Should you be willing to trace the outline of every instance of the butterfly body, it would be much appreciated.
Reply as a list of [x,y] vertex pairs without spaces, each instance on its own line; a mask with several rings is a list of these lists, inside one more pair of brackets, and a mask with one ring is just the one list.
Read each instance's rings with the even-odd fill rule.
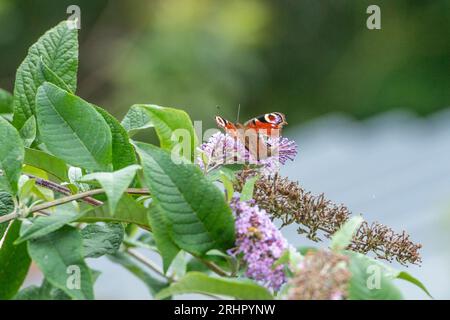
[[235,138],[240,140],[244,144],[246,148],[257,160],[264,159],[273,155],[273,151],[267,138],[275,138],[280,136],[282,127],[287,124],[285,115],[279,112],[272,112],[251,119],[243,124],[237,123],[233,123],[219,116],[216,116],[216,122],[219,127],[224,129],[226,133]]

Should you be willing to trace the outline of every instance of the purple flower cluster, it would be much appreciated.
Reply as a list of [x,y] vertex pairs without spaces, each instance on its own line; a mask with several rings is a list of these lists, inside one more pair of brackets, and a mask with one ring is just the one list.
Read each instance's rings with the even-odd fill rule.
[[289,160],[293,160],[297,153],[297,146],[295,142],[284,137],[272,138],[267,138],[267,142],[273,154],[267,158],[258,160],[250,153],[240,141],[226,134],[220,132],[215,134],[205,143],[201,145],[199,149],[201,155],[197,158],[197,162],[206,172],[225,164],[254,164],[262,166],[262,173],[269,175],[278,171],[281,165],[283,165]]
[[236,247],[228,252],[234,256],[242,254],[247,267],[246,276],[275,291],[277,291],[286,281],[286,276],[283,270],[283,265],[273,267],[274,262],[281,257],[284,251],[288,248],[288,244],[286,240],[267,215],[265,210],[261,210],[252,202],[244,202],[233,199],[231,205],[236,217],[235,225],[236,227]]
[[196,161],[199,166],[204,170],[209,171],[225,164],[242,163],[246,163],[250,157],[249,153],[240,142],[228,135],[218,132],[209,138],[208,142],[202,144],[199,148],[200,154]]

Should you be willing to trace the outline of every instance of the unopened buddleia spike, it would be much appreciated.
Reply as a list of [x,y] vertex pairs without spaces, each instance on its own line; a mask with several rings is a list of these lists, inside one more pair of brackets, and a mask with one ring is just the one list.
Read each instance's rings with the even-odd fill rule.
[[[338,205],[331,202],[322,194],[316,196],[300,187],[298,183],[291,181],[287,178],[282,178],[277,175],[263,176],[255,183],[253,197],[259,207],[264,209],[270,214],[272,219],[281,219],[283,226],[295,223],[299,225],[297,232],[306,235],[310,240],[321,241],[321,234],[328,238],[338,230],[351,216],[350,210],[342,204]],[[365,221],[358,230],[349,248],[354,251],[364,253],[372,252],[377,258],[389,261],[395,260],[402,264],[421,264],[419,250],[422,246],[411,241],[407,232],[397,233],[387,226],[377,223],[370,224]],[[248,177],[253,176],[256,172],[248,170],[240,172],[237,177],[236,190],[240,191]]]

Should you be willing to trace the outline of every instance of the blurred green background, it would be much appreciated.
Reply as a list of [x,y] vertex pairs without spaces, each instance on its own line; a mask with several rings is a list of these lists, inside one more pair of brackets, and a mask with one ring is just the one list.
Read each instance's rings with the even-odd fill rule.
[[[214,116],[218,113],[232,120],[236,118],[238,105],[241,104],[241,119],[272,111],[286,112],[290,124],[299,123],[329,112],[342,112],[350,114],[359,119],[391,109],[404,108],[423,115],[449,106],[450,96],[450,0],[420,0],[375,1],[355,0],[300,1],[276,0],[269,1],[245,0],[215,1],[211,0],[118,1],[32,0],[0,0],[0,87],[12,91],[16,69],[26,55],[26,50],[45,31],[67,17],[66,8],[73,3],[81,7],[79,95],[107,109],[120,118],[133,103],[150,103],[187,109],[193,119],[206,121],[205,126],[213,126]],[[371,3],[381,6],[382,30],[367,30],[366,25],[366,9]]]

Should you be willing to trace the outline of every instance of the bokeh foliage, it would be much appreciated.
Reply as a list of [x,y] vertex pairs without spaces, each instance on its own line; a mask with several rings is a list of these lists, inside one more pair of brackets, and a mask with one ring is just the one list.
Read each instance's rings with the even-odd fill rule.
[[[311,0],[295,1],[282,0],[216,1],[209,0],[121,1],[114,0],[86,1],[65,0],[61,1],[0,0],[0,88],[12,89],[15,69],[25,56],[28,45],[48,28],[67,16],[66,7],[72,4],[79,4],[82,15],[82,28],[80,32],[81,61],[79,83],[79,92],[82,97],[103,106],[121,118],[132,102],[152,103],[183,108],[195,119],[207,121],[206,125],[211,125],[215,114],[219,113],[228,118],[235,120],[238,104],[242,107],[241,118],[275,110],[288,113],[290,123],[303,121],[328,112],[345,112],[360,118],[395,108],[406,108],[423,115],[448,106],[450,99],[449,57],[450,49],[450,4],[447,0],[424,1],[417,0],[375,1],[315,1]],[[366,9],[369,4],[377,4],[381,7],[382,29],[370,31],[366,27]]]

